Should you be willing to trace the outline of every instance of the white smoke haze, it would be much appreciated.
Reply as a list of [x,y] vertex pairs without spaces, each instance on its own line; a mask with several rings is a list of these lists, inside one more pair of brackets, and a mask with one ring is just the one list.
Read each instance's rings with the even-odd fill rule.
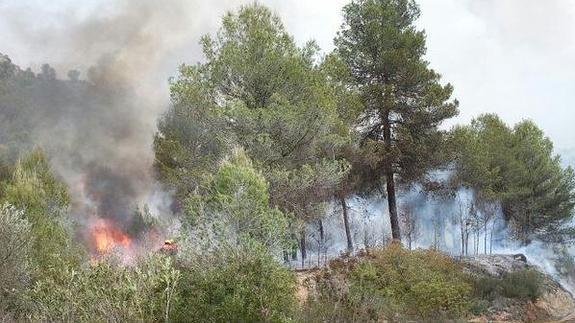
[[[488,254],[522,254],[526,256],[528,263],[553,276],[566,290],[575,296],[575,284],[573,278],[560,273],[557,268],[558,255],[555,248],[561,246],[567,246],[568,254],[573,257],[575,249],[572,245],[556,244],[534,240],[525,246],[516,240],[505,221],[499,205],[494,205],[495,215],[488,216],[478,209],[474,215],[470,208],[476,201],[473,190],[462,188],[456,191],[455,196],[446,197],[434,195],[424,191],[421,186],[416,185],[410,189],[402,192],[397,196],[400,209],[407,205],[411,205],[416,224],[416,231],[413,237],[412,248],[434,248],[455,257],[466,256],[472,257]],[[349,209],[350,223],[355,251],[383,245],[389,242],[391,238],[387,201],[382,198],[363,198],[355,196],[347,199]],[[319,242],[318,225],[308,225],[307,232],[312,239],[308,239],[308,258],[305,266],[314,266],[345,252],[347,247],[341,208],[333,204],[328,209],[327,216],[323,223],[326,234],[323,246]],[[462,246],[462,221],[468,235],[467,253]],[[298,260],[291,263],[296,267],[301,265],[301,256],[298,255]],[[406,234],[402,232],[403,245],[408,246]],[[482,223],[489,218],[486,233]],[[475,228],[474,219],[479,222]]]

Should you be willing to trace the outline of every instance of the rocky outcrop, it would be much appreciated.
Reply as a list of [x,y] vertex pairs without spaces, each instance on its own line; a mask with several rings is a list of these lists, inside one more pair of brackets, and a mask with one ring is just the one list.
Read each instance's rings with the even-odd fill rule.
[[527,300],[508,299],[503,297],[496,298],[491,304],[487,314],[477,318],[477,321],[510,321],[508,322],[537,321],[575,322],[575,301],[572,295],[564,288],[554,278],[540,270],[536,265],[532,264],[522,255],[480,255],[482,256],[468,257],[461,260],[465,265],[466,270],[473,275],[487,277],[500,278],[508,274],[528,269],[534,269],[541,273],[542,281],[542,287],[541,294],[535,301]]

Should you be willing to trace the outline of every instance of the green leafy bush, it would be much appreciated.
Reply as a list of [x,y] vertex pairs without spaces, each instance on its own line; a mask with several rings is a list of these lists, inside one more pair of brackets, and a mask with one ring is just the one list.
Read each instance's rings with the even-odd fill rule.
[[469,313],[472,291],[470,279],[459,263],[448,256],[432,250],[420,250],[412,251],[405,249],[399,244],[393,243],[385,248],[368,255],[358,262],[352,261],[347,264],[337,264],[324,271],[318,280],[318,299],[310,301],[304,310],[308,320],[313,321],[321,315],[326,315],[336,321],[368,321],[424,319],[443,319],[464,317]]
[[0,204],[0,321],[2,321],[2,317],[1,313],[12,307],[17,306],[19,295],[29,286],[30,280],[30,265],[29,256],[33,240],[31,233],[31,227],[23,212],[8,204]]
[[168,321],[171,315],[172,304],[177,295],[177,289],[180,278],[180,272],[173,267],[171,258],[160,255],[153,255],[139,261],[133,266],[125,266],[117,264],[113,259],[105,259],[88,267],[80,269],[67,268],[57,276],[53,275],[37,282],[29,294],[31,309],[27,314],[32,321],[95,322],[147,322]]
[[14,168],[11,179],[2,185],[3,200],[21,210],[25,211],[26,220],[31,224],[31,232],[34,237],[30,254],[33,278],[41,278],[48,275],[57,274],[66,266],[78,266],[84,256],[83,251],[72,239],[72,228],[67,217],[67,213],[69,209],[69,198],[66,186],[53,175],[52,170],[47,159],[41,150],[34,150],[20,159]]
[[179,268],[182,273],[181,294],[175,311],[177,315],[174,320],[184,322],[268,322],[289,321],[295,309],[295,277],[289,269],[285,268],[274,259],[263,246],[257,243],[253,243],[233,248],[221,249],[216,253],[212,253],[206,256],[196,256]]
[[471,292],[471,286],[460,265],[449,257],[436,251],[430,250],[422,250],[410,251],[405,249],[399,244],[394,243],[382,250],[377,251],[374,258],[360,263],[358,267],[351,273],[351,290],[361,297],[369,296],[383,298],[395,308],[402,312],[422,318],[439,317],[458,317],[468,311]]
[[490,305],[490,302],[486,300],[482,299],[473,299],[471,303],[470,304],[470,310],[471,314],[476,315],[481,315],[485,313],[488,309]]
[[475,286],[475,293],[479,298],[491,300],[499,296],[516,299],[529,300],[536,300],[541,294],[543,284],[541,274],[532,269],[526,269],[524,270],[508,273],[500,278],[488,277],[477,278],[474,284]]
[[247,239],[257,241],[266,246],[268,250],[281,251],[289,242],[288,218],[279,209],[270,206],[269,193],[269,184],[261,173],[254,168],[252,162],[242,149],[236,149],[228,159],[221,164],[218,170],[205,184],[201,193],[190,195],[185,203],[185,212],[193,235],[204,240],[209,239],[211,247],[216,246],[222,242],[238,244]]

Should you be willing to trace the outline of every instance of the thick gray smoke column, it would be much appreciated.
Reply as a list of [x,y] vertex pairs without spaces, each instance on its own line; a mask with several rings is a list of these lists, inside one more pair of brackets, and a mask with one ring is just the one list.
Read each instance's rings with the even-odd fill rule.
[[[136,206],[145,203],[162,204],[154,190],[159,190],[152,177],[153,154],[152,141],[157,117],[167,106],[169,98],[167,94],[167,79],[163,73],[165,58],[172,49],[178,48],[194,34],[187,31],[193,8],[182,1],[127,0],[108,4],[104,3],[84,19],[70,12],[70,17],[60,17],[57,23],[38,30],[17,21],[18,16],[6,16],[18,38],[46,56],[43,60],[56,67],[60,78],[69,69],[78,69],[89,84],[67,82],[67,89],[55,82],[42,86],[33,103],[34,115],[20,116],[32,136],[32,141],[47,152],[56,171],[69,185],[73,203],[73,212],[83,217],[95,215],[113,219],[126,229],[131,225],[133,212]],[[16,6],[16,10],[26,15],[23,9]],[[10,12],[6,9],[1,17]]]

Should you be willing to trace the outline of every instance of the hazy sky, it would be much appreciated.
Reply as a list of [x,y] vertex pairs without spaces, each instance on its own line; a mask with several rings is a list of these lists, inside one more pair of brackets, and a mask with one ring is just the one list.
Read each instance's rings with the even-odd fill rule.
[[[466,122],[483,112],[495,112],[511,124],[527,117],[537,122],[554,142],[559,151],[575,151],[575,138],[572,134],[575,124],[575,110],[571,107],[575,99],[575,0],[420,0],[422,16],[418,23],[428,34],[428,58],[432,67],[442,74],[444,79],[455,86],[455,96],[459,99],[461,114],[454,122]],[[62,64],[63,57],[69,56],[62,37],[45,35],[42,31],[57,26],[65,26],[72,22],[77,23],[95,15],[103,17],[113,14],[114,10],[109,4],[119,2],[110,0],[51,0],[0,0],[0,52],[7,54],[19,65],[36,67],[41,63]],[[340,0],[266,0],[258,2],[271,6],[282,18],[287,28],[300,43],[314,38],[325,52],[332,48],[332,40],[341,22],[341,7],[348,1]],[[249,1],[219,0],[215,1],[177,0],[185,3],[186,28],[175,28],[171,37],[177,41],[171,42],[161,69],[161,78],[175,74],[176,66],[183,62],[192,63],[201,58],[197,42],[200,35],[216,30],[223,13]],[[163,4],[168,9],[172,0],[164,0]],[[42,37],[30,38],[39,33]]]

